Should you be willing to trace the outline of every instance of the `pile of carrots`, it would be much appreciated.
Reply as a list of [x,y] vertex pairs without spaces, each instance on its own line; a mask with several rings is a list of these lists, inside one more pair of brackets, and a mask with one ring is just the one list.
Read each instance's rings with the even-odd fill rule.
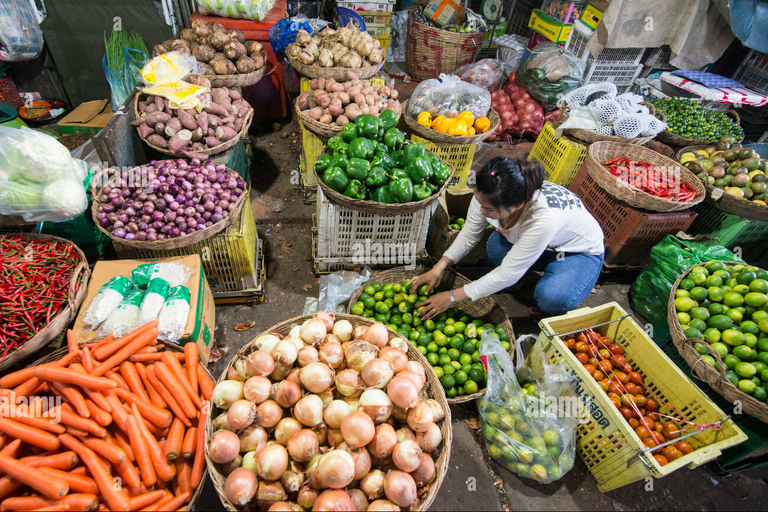
[[195,343],[185,344],[183,353],[166,350],[157,340],[156,320],[117,340],[110,336],[97,343],[79,346],[72,332],[67,331],[68,353],[60,360],[23,369],[0,378],[0,401],[7,412],[0,420],[0,510],[111,510],[115,511],[162,510],[184,510],[202,479],[204,472],[204,424],[214,385],[200,364]]

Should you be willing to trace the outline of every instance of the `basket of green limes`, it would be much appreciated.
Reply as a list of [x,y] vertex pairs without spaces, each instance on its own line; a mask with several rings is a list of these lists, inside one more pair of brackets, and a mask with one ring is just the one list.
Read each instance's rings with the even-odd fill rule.
[[[410,290],[410,279],[427,271],[424,267],[409,268],[399,267],[376,273],[354,293],[349,302],[348,312],[379,321],[402,334],[422,352],[440,379],[449,403],[461,403],[473,400],[484,394],[487,378],[485,367],[480,361],[479,342],[481,334],[487,329],[493,329],[497,334],[504,349],[514,357],[514,333],[511,321],[501,308],[490,298],[483,298],[477,301],[465,301],[458,303],[432,320],[421,320],[417,314],[417,305],[427,299],[425,284],[417,290]],[[443,273],[440,281],[432,293],[453,289],[470,283],[469,279],[449,269]]]
[[673,341],[681,355],[691,367],[691,373],[708,384],[729,401],[739,400],[745,413],[768,423],[768,271],[753,266],[721,261],[711,261],[693,267],[681,275],[672,288],[668,305],[668,321]]

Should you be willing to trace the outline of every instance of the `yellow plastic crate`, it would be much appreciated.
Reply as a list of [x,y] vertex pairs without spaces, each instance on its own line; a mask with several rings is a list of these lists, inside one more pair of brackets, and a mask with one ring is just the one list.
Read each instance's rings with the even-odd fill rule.
[[386,60],[386,55],[388,51],[388,47],[390,42],[391,37],[391,33],[389,34],[385,34],[379,35],[377,36],[379,40],[384,51],[385,57]]
[[145,259],[200,254],[204,271],[207,278],[216,282],[216,289],[224,293],[241,291],[243,279],[256,274],[256,253],[259,240],[250,200],[246,200],[239,216],[232,222],[228,228],[206,240],[180,248],[165,250],[138,249],[115,242],[114,246],[118,257],[122,259]]
[[614,301],[594,308],[581,308],[561,316],[544,319],[538,323],[543,331],[539,336],[549,361],[556,364],[565,364],[577,378],[577,392],[580,398],[590,400],[588,421],[580,423],[577,429],[577,451],[597,481],[599,491],[606,492],[648,477],[661,478],[685,466],[693,468],[717,458],[724,449],[737,445],[747,440],[746,434],[730,419],[723,422],[720,430],[706,429],[685,439],[694,448],[693,452],[663,466],[659,465],[649,452],[644,452],[645,447],[607,395],[563,342],[560,335],[614,321],[594,330],[623,347],[627,361],[643,376],[646,386],[663,400],[658,412],[678,417],[662,404],[667,403],[696,424],[716,423],[724,419],[727,415],[693,383],[651,339],[641,327]]
[[588,147],[568,139],[564,136],[556,139],[554,135],[554,128],[550,123],[546,123],[538,137],[529,155],[528,160],[536,160],[541,163],[545,170],[546,175],[545,180],[567,187],[576,175],[587,156]]
[[326,148],[325,142],[312,132],[305,127],[303,123],[299,120],[301,142],[302,146],[302,152],[300,156],[300,169],[302,176],[302,181],[305,186],[313,186],[317,185],[314,170],[314,165],[316,161]]
[[437,143],[428,140],[415,135],[411,135],[410,139],[415,142],[421,143],[427,150],[433,152],[443,161],[454,166],[454,174],[451,180],[448,188],[458,190],[468,190],[468,182],[471,168],[476,148],[476,144],[459,144]]

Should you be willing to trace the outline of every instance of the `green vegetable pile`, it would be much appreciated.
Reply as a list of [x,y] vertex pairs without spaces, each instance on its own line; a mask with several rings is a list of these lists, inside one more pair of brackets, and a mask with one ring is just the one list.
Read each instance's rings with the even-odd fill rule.
[[112,71],[118,71],[122,69],[124,64],[124,55],[123,50],[143,52],[149,56],[149,52],[141,35],[134,28],[126,31],[120,30],[112,31],[108,39],[105,33],[105,46],[108,65]]
[[718,141],[722,137],[730,136],[737,140],[742,140],[743,132],[739,124],[723,112],[714,112],[704,107],[695,100],[686,98],[666,98],[650,101],[657,109],[665,114],[669,131],[682,137],[707,141]]
[[413,142],[406,143],[405,134],[395,127],[398,121],[396,114],[390,110],[385,110],[378,116],[365,114],[357,116],[354,122],[344,125],[341,134],[330,138],[327,143],[328,151],[315,161],[315,168],[327,186],[348,197],[390,204],[424,200],[433,195],[451,175],[451,169],[433,153],[426,151],[423,145]]
[[495,326],[480,319],[469,316],[459,308],[453,307],[442,313],[433,320],[422,321],[416,313],[421,309],[417,306],[427,299],[427,286],[423,285],[417,290],[411,290],[409,279],[401,283],[387,284],[375,283],[367,287],[350,310],[352,314],[374,319],[401,333],[425,355],[441,382],[448,398],[472,394],[486,387],[486,371],[480,362],[479,347],[481,333],[488,329],[495,331],[505,351],[510,350],[509,337],[501,326]]

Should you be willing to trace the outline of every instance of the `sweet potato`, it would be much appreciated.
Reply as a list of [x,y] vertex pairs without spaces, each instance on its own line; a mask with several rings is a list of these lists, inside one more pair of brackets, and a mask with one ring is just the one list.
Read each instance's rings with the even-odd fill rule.
[[164,105],[163,98],[160,96],[153,96],[151,98],[154,103],[156,107],[157,111],[161,111],[164,109]]
[[131,123],[130,124],[135,127],[140,126],[147,123],[145,117],[141,117],[131,121]]
[[214,136],[209,136],[205,138],[205,142],[208,147],[214,147],[219,145],[223,143]]
[[154,129],[155,133],[164,137],[165,137],[165,123],[161,122],[160,122],[155,125],[154,124]]
[[154,126],[159,122],[167,123],[171,116],[165,112],[159,111],[155,111],[144,116],[146,123]]
[[221,124],[221,118],[217,116],[212,114],[208,114],[207,116],[208,122],[209,127],[215,128]]
[[184,128],[195,131],[198,127],[198,124],[192,112],[195,112],[192,110],[177,110],[177,116]]
[[231,139],[237,136],[237,132],[235,131],[233,127],[225,126],[221,126],[216,129],[215,137],[223,142]]
[[168,148],[168,142],[165,138],[160,135],[156,134],[152,134],[147,137],[147,141],[154,146],[166,149]]
[[197,74],[189,74],[185,79],[186,82],[203,87],[210,89],[212,87],[211,83],[209,79],[203,75]]
[[191,131],[187,130],[180,130],[174,134],[168,142],[168,149],[174,154],[181,154],[181,150],[188,147],[192,137]]
[[212,98],[214,103],[221,106],[228,113],[231,109],[232,104],[228,94],[228,90],[224,88],[214,88],[211,92]]
[[192,141],[195,142],[200,141],[203,137],[204,134],[201,128],[197,127],[196,129],[192,130]]
[[242,100],[238,100],[233,102],[232,107],[232,111],[239,117],[244,117],[251,109],[250,105],[246,101]]
[[145,123],[144,123],[140,125],[138,130],[140,135],[142,138],[146,138],[150,135],[155,133],[155,130],[150,126]]
[[182,152],[184,156],[185,156],[190,159],[195,158],[200,159],[198,160],[204,161],[208,159],[209,158],[207,154],[203,153],[190,151],[186,150],[183,150]]
[[236,101],[242,98],[241,93],[235,90],[229,90],[229,94],[231,102],[232,101]]
[[245,120],[243,117],[238,117],[233,123],[233,125],[236,132],[240,133],[243,127]]
[[219,116],[226,117],[229,113],[228,109],[216,103],[212,102],[203,107],[204,111],[210,114],[218,115]]
[[142,113],[146,111],[147,105],[146,101],[140,101],[138,104],[138,111]]
[[175,116],[166,122],[165,135],[171,139],[176,133],[180,131],[184,128],[180,119]]
[[201,142],[194,142],[192,145],[192,151],[195,152],[203,151],[205,148],[204,144]]

